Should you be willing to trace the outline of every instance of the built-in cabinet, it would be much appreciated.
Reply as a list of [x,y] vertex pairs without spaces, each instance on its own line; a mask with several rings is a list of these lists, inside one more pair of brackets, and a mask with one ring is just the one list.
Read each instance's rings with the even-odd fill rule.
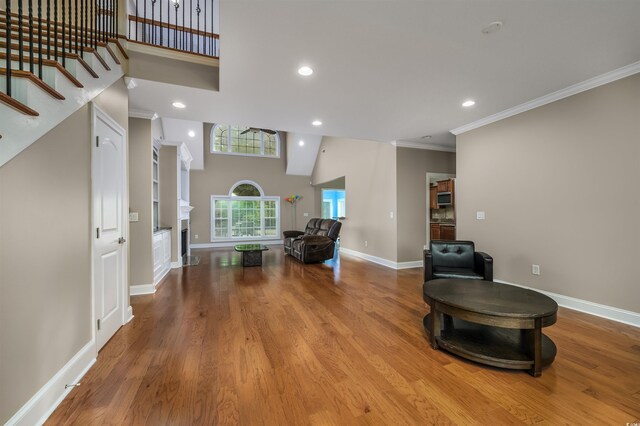
[[154,232],[153,239],[154,283],[157,284],[171,268],[171,229],[165,229]]
[[189,176],[191,162],[193,158],[186,145],[182,143],[178,145],[163,145],[160,151],[161,177],[161,226],[172,227],[171,254],[172,267],[176,268],[183,266],[183,256],[190,255],[189,228],[190,213],[191,209],[189,192],[190,180]]

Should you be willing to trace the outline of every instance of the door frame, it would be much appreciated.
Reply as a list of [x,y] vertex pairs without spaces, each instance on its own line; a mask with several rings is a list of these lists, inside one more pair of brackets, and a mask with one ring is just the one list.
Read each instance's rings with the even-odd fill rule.
[[90,216],[91,226],[90,230],[91,274],[91,323],[92,337],[96,358],[98,354],[96,307],[95,302],[96,286],[94,278],[95,239],[93,234],[96,227],[94,212],[94,174],[96,170],[96,122],[99,117],[123,138],[122,169],[123,173],[122,186],[122,201],[121,214],[123,237],[127,240],[122,246],[122,286],[121,290],[122,300],[122,312],[121,325],[125,324],[133,318],[132,310],[129,301],[128,259],[129,223],[128,217],[129,205],[128,182],[128,142],[126,130],[102,109],[92,101],[90,105],[91,123],[91,172],[90,191],[91,195]]
[[[430,183],[430,178],[434,177],[440,179],[456,178],[456,174],[431,172],[427,172],[426,175],[426,219],[426,240],[425,249],[428,249],[430,241],[430,193],[429,189]],[[456,207],[454,206],[454,212]]]

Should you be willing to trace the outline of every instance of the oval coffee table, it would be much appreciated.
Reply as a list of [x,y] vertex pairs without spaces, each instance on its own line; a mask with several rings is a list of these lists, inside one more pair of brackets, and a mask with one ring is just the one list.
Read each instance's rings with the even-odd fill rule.
[[542,368],[551,364],[555,357],[557,350],[552,340],[542,334],[542,328],[556,323],[558,305],[554,300],[538,292],[510,285],[481,280],[459,279],[438,279],[426,282],[423,286],[423,298],[431,309],[431,313],[424,317],[423,323],[430,337],[430,344],[435,349],[441,348],[455,354],[473,361],[502,368],[529,370],[530,374],[536,377],[541,375]]

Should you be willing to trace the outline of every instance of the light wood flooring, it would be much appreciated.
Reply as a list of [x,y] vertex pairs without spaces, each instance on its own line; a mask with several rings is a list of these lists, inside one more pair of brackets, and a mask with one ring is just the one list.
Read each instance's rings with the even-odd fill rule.
[[241,268],[239,254],[229,250],[196,251],[202,258],[200,265],[171,271],[155,295],[131,297],[135,318],[121,329],[100,352],[96,363],[48,420],[47,424],[100,425],[309,425],[548,424],[575,424],[624,425],[640,417],[640,329],[561,308],[557,323],[543,331],[557,343],[558,357],[537,379],[522,371],[501,370],[469,362],[430,348],[421,321],[428,309],[421,296],[422,268],[396,271],[348,256],[321,265],[303,265],[284,255],[278,246],[264,253],[264,267]]

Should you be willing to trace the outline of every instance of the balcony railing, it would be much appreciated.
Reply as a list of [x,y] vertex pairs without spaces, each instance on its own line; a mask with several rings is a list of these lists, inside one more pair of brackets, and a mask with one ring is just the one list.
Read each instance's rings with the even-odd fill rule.
[[219,36],[216,32],[217,19],[217,11],[212,0],[135,0],[135,14],[129,14],[128,21],[129,40],[138,42],[212,57],[219,57]]

